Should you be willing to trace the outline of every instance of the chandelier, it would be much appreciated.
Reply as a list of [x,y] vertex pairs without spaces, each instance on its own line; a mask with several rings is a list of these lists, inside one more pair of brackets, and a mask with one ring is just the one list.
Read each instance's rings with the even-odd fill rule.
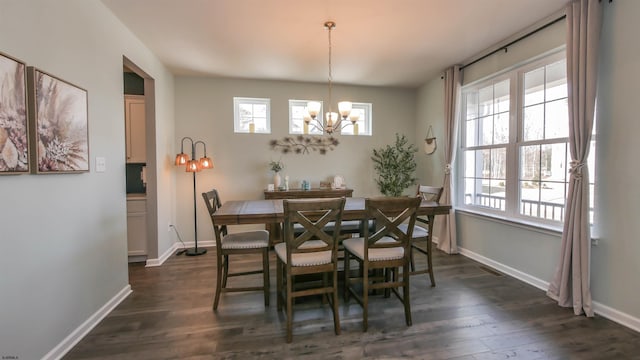
[[358,135],[358,122],[359,116],[357,112],[352,112],[352,103],[349,101],[342,101],[338,103],[338,113],[332,111],[331,103],[332,99],[332,50],[331,33],[337,24],[333,21],[325,21],[324,26],[328,31],[329,57],[328,89],[329,97],[329,111],[325,113],[325,119],[323,123],[322,115],[318,118],[322,104],[316,101],[308,101],[304,116],[304,133],[307,134],[310,125],[321,131],[331,134],[337,130],[342,130],[345,126],[353,125],[354,135]]

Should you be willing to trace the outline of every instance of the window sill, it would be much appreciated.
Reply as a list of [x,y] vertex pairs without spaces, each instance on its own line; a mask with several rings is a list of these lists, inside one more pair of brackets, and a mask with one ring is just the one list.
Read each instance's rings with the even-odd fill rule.
[[545,225],[545,224],[530,222],[520,219],[509,218],[492,214],[485,213],[468,209],[458,209],[455,211],[464,215],[495,222],[507,225],[541,233],[547,235],[562,237],[562,230],[563,232],[562,226]]

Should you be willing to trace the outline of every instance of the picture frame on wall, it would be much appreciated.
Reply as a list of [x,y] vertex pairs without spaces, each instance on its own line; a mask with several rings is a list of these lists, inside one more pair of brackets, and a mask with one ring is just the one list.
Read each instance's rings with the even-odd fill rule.
[[31,154],[32,172],[38,174],[73,173],[89,172],[88,109],[88,94],[86,90],[34,67],[27,67],[29,125],[31,129]]
[[0,175],[7,174],[18,174],[29,173],[29,131],[27,101],[26,68],[26,64],[0,51]]

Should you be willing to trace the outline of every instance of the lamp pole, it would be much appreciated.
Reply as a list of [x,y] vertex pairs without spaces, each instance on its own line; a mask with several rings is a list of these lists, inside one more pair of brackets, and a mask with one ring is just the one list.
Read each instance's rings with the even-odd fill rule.
[[[183,137],[181,141],[181,153],[176,156],[176,165],[186,165],[186,172],[192,172],[193,180],[193,203],[194,225],[194,241],[195,247],[187,250],[185,255],[192,256],[202,255],[207,252],[207,248],[198,248],[197,217],[196,192],[196,173],[204,169],[209,169],[213,168],[213,163],[206,153],[206,144],[202,141],[195,141],[189,137]],[[204,156],[198,160],[196,160],[196,146],[198,143],[202,144],[204,148]],[[187,154],[184,153],[184,141],[187,140],[191,143],[191,158],[189,159]]]

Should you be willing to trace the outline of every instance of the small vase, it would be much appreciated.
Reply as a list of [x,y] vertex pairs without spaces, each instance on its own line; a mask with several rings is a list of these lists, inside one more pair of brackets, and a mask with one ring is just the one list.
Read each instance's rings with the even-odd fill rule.
[[274,186],[275,190],[279,190],[281,183],[281,177],[279,173],[280,172],[275,172],[273,182],[274,182]]

